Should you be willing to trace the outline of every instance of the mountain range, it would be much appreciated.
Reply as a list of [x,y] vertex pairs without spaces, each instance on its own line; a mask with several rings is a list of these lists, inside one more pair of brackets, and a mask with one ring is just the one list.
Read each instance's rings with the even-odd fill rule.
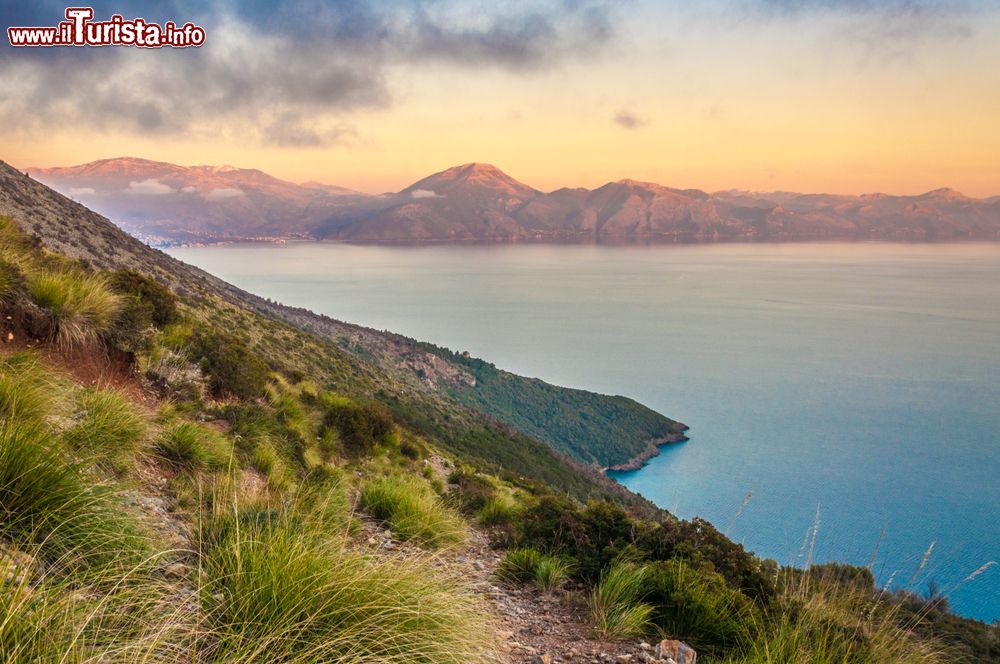
[[946,188],[910,196],[881,194],[847,195],[677,189],[626,178],[594,189],[564,188],[545,193],[518,181],[490,164],[470,163],[439,171],[395,193],[369,195],[336,186],[313,183],[295,184],[254,169],[210,166],[186,167],[134,158],[117,158],[71,167],[28,169],[30,176],[85,204],[147,241],[174,243],[297,238],[365,243],[462,242],[529,242],[674,243],[732,241],[883,240],[926,241],[1000,239],[1000,197],[976,199]]

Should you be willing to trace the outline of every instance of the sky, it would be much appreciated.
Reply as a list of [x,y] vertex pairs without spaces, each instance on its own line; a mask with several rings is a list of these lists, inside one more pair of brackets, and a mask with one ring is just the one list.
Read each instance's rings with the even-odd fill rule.
[[[196,49],[78,48],[14,49],[0,36],[0,158],[19,167],[73,165],[103,158],[133,156],[184,164],[225,164],[258,169],[292,181],[319,181],[373,193],[398,190],[430,173],[470,161],[489,162],[535,188],[594,187],[623,177],[686,188],[913,194],[947,186],[974,196],[1000,195],[1000,2],[979,0],[754,0],[649,1],[555,0],[545,2],[429,0],[355,2],[198,0],[94,0],[98,20],[115,13],[157,21],[194,22],[206,28],[206,45]],[[0,26],[54,25],[62,19],[65,2],[0,0]]]

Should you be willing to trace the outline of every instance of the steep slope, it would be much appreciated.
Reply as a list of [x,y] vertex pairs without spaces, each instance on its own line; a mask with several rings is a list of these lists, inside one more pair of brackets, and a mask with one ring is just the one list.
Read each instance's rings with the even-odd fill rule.
[[119,158],[102,160],[74,167],[27,169],[30,175],[113,219],[132,233],[151,240],[210,241],[267,237],[308,237],[318,224],[339,208],[365,196],[343,188],[314,184],[302,186],[275,178],[255,169],[242,169],[229,166],[184,166],[133,158]]
[[[243,332],[261,328],[250,336],[262,354],[311,370],[350,394],[383,399],[402,419],[462,455],[564,488],[579,496],[614,493],[635,504],[650,507],[599,474],[565,458],[518,427],[514,417],[503,418],[500,412],[488,414],[457,401],[448,394],[451,385],[475,382],[471,372],[459,364],[427,350],[412,340],[367,329],[265,301],[150,247],[122,232],[107,220],[0,162],[0,215],[9,217],[51,249],[103,269],[132,269],[162,280],[201,310],[206,319]],[[645,451],[650,439],[669,435],[682,425],[655,414],[653,435],[643,427],[629,427],[623,435],[629,446],[613,462],[622,462]],[[583,415],[569,407],[563,419],[552,426],[576,429],[585,425]],[[578,392],[549,386],[561,401],[570,406],[578,400]],[[618,412],[619,401],[587,393],[608,413]],[[610,448],[623,449],[595,427],[591,429],[595,446],[605,441]],[[578,458],[590,462],[602,456],[597,450]]]

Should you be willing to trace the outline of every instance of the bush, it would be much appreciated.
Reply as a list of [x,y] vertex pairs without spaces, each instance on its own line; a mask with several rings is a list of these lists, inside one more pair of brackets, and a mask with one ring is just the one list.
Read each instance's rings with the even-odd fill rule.
[[762,561],[744,550],[743,546],[732,542],[709,522],[696,518],[690,521],[668,520],[642,533],[637,542],[638,546],[649,553],[652,560],[666,560],[678,558],[697,564],[710,564],[713,569],[724,577],[730,586],[741,591],[762,605],[766,605],[777,593],[774,580],[776,568],[774,561]]
[[78,407],[82,409],[82,417],[75,425],[64,433],[64,439],[73,447],[102,462],[107,462],[118,471],[123,470],[137,451],[146,433],[145,419],[140,415],[124,395],[118,391],[90,388],[83,391],[78,398]]
[[497,490],[493,483],[487,478],[476,473],[472,468],[464,466],[451,473],[448,479],[449,483],[454,486],[453,493],[460,510],[466,514],[473,514],[485,507],[488,502],[496,497]]
[[169,289],[152,278],[132,270],[120,270],[111,274],[109,281],[111,288],[121,295],[132,300],[132,305],[136,311],[136,315],[151,324],[161,328],[178,320],[177,299]]
[[652,618],[654,623],[672,638],[681,639],[691,644],[701,653],[719,655],[746,642],[748,626],[755,620],[755,610],[752,602],[740,592],[728,587],[723,577],[715,572],[695,568],[680,559],[652,564],[649,568],[647,601],[655,607]]
[[212,642],[211,661],[269,662],[340,662],[346,664],[369,662],[419,662],[452,664],[493,659],[490,631],[484,612],[474,597],[424,563],[397,559],[378,561],[354,552],[339,539],[317,538],[281,518],[274,522],[233,532],[209,550],[204,567],[208,581],[202,596]]
[[432,492],[427,484],[415,478],[387,477],[370,481],[361,488],[361,500],[364,507],[372,516],[383,521],[400,539],[414,539],[434,548],[461,542],[465,537],[465,527],[460,517],[451,510]]
[[198,331],[191,336],[191,349],[194,356],[200,363],[203,372],[208,375],[210,388],[216,396],[232,396],[242,399],[255,399],[264,395],[268,377],[268,367],[244,343],[232,336],[218,333],[210,334]]
[[391,444],[398,433],[395,422],[387,409],[380,404],[374,403],[359,404],[346,400],[339,400],[327,406],[323,423],[324,427],[333,429],[341,441],[345,452],[351,456],[370,455],[376,446]]
[[83,468],[68,461],[58,447],[41,427],[27,422],[6,420],[0,426],[0,539],[35,546],[44,560],[91,567],[103,567],[111,564],[132,562],[146,547],[136,527],[115,498],[110,488],[87,476]]
[[60,271],[47,271],[29,276],[27,286],[29,294],[34,303],[48,313],[53,337],[62,345],[69,347],[91,343],[111,329],[123,306],[122,298],[111,290],[103,277],[76,270],[65,269]]
[[597,632],[602,635],[619,638],[626,638],[640,636],[648,631],[653,608],[642,601],[647,590],[646,586],[649,575],[649,568],[645,565],[624,561],[616,561],[603,573],[599,582],[592,591],[589,604]]
[[183,422],[165,430],[156,443],[154,449],[159,456],[178,466],[192,470],[211,470],[225,468],[230,461],[232,453],[231,443],[226,436],[210,428],[189,422]]

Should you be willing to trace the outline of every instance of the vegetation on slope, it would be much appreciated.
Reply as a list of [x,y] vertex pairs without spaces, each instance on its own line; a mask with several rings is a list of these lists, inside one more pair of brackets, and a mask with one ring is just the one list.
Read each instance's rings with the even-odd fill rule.
[[624,464],[647,453],[652,441],[668,442],[680,440],[686,427],[626,397],[618,396],[612,397],[582,390],[554,386],[541,380],[522,377],[499,369],[486,361],[451,352],[429,344],[419,344],[425,349],[468,369],[475,378],[475,384],[459,383],[449,385],[449,393],[460,401],[552,446],[556,449],[585,463],[594,463],[602,467]]
[[[165,296],[148,275],[124,279],[45,252],[8,228],[0,239],[11,277],[2,312],[14,339],[4,349],[0,377],[0,584],[0,659],[7,661],[198,661],[237,662],[488,661],[496,656],[489,616],[461,580],[442,572],[418,545],[392,558],[368,543],[363,531],[379,521],[429,547],[439,534],[468,529],[470,520],[490,523],[496,546],[535,550],[538,555],[511,553],[509,564],[550,594],[562,587],[591,599],[594,629],[611,634],[682,636],[710,662],[919,662],[1000,660],[996,630],[949,614],[943,600],[878,590],[867,570],[852,568],[781,569],[748,553],[703,521],[683,522],[618,498],[585,476],[571,483],[573,468],[540,443],[497,427],[484,443],[470,412],[419,399],[383,374],[336,351],[329,343],[202,292]],[[59,340],[49,315],[20,284],[55,265],[87,275],[126,303],[115,318],[96,322],[69,346]],[[262,384],[246,391],[246,375],[205,359],[206,347],[231,346],[266,369]],[[82,357],[124,372],[134,391],[81,384],[72,374]],[[137,310],[175,309],[169,320],[125,315],[129,298]],[[169,508],[151,512],[138,509],[154,490]],[[499,459],[522,458],[524,474],[499,471]],[[437,476],[431,460],[455,472]],[[561,481],[544,486],[546,472]]]

